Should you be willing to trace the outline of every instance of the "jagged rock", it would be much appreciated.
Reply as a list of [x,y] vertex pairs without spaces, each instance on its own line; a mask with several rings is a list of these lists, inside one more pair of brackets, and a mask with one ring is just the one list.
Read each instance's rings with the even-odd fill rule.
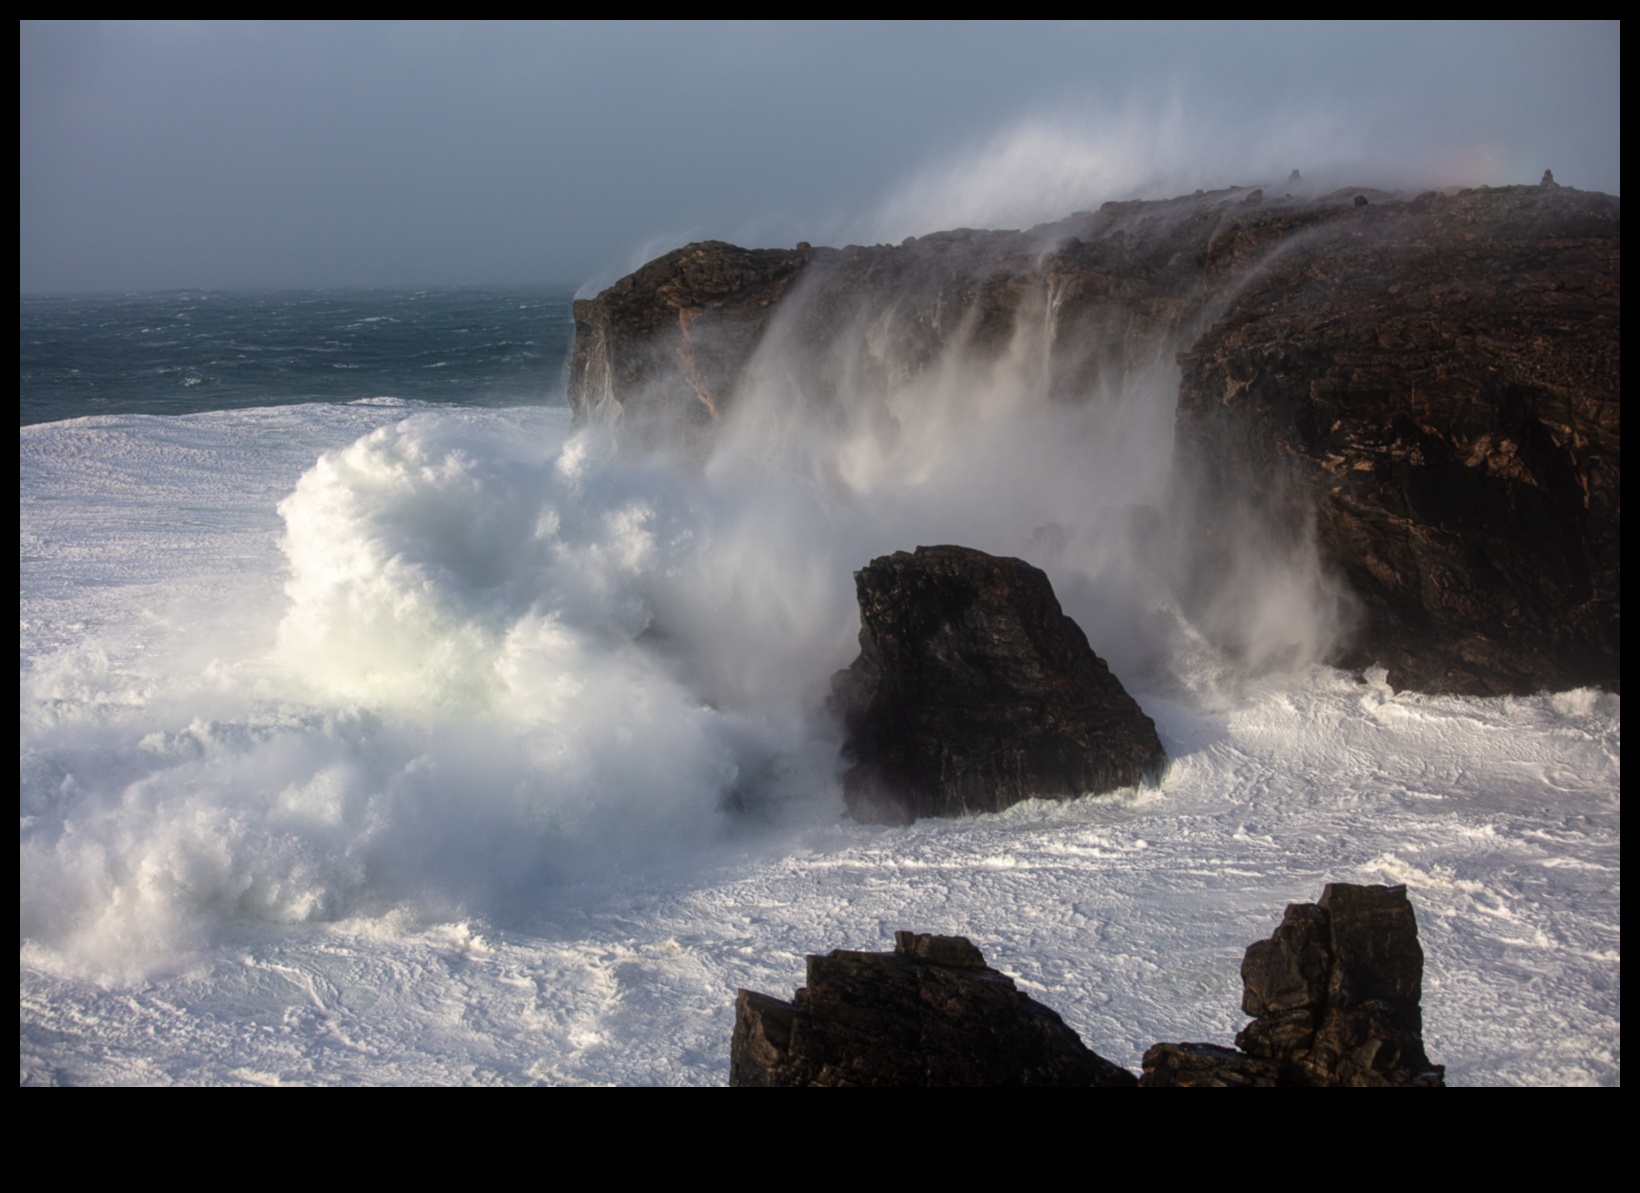
[[1202,1043],[1159,1043],[1146,1050],[1143,1058],[1140,1085],[1146,1088],[1194,1087],[1217,1088],[1258,1087],[1278,1087],[1282,1084],[1280,1067],[1274,1062],[1245,1054],[1232,1048]]
[[1442,1086],[1444,1067],[1431,1063],[1422,1046],[1421,991],[1423,960],[1414,913],[1404,887],[1328,884],[1318,904],[1291,904],[1272,937],[1249,946],[1241,968],[1244,987],[1243,1010],[1255,1018],[1235,1037],[1239,1052],[1208,1044],[1158,1044],[1146,1052],[1142,1086]]
[[[894,953],[836,951],[807,958],[807,984],[788,1002],[745,989],[738,991],[730,1060],[731,1086],[958,1085],[1135,1085],[1134,1075],[1090,1052],[1056,1013],[1019,992],[1010,978],[988,967],[980,951],[965,937],[899,933]],[[1157,1043],[1144,1053],[1140,1087],[1441,1087],[1445,1068],[1430,1061],[1422,1046],[1420,1005],[1423,958],[1413,910],[1404,887],[1327,884],[1318,904],[1291,904],[1272,937],[1249,946],[1242,965],[1244,1011],[1255,1018],[1236,1038],[1240,1050],[1208,1043]]]
[[1620,199],[1555,185],[1429,192],[1413,200],[1356,187],[1298,201],[1248,205],[1234,188],[1163,201],[1114,203],[1023,232],[959,230],[922,236],[901,245],[754,251],[708,242],[668,254],[575,309],[577,333],[568,394],[578,419],[619,417],[634,442],[699,441],[738,400],[745,368],[779,312],[785,398],[828,420],[862,420],[893,434],[890,394],[958,349],[973,366],[1000,358],[1022,327],[1046,326],[1039,390],[1043,401],[1095,402],[1183,348],[1175,470],[1199,486],[1199,589],[1212,592],[1236,540],[1224,527],[1252,512],[1290,531],[1314,530],[1325,558],[1345,574],[1364,607],[1361,629],[1344,663],[1383,662],[1395,688],[1485,694],[1620,683]]
[[1025,562],[955,546],[938,546],[878,558],[855,574],[861,617],[860,656],[833,680],[834,699],[845,729],[845,750],[854,763],[844,780],[845,798],[855,819],[901,824],[921,816],[995,811],[1029,797],[1069,798],[1133,785],[1158,773],[1166,758],[1153,724],[1089,645],[1078,625],[1063,613],[1045,574]]
[[1092,1053],[1055,1012],[1019,992],[1011,978],[987,966],[979,950],[963,937],[933,936],[901,931],[892,954],[841,950],[807,958],[807,983],[789,1003],[749,990],[738,991],[730,1060],[730,1086],[1135,1086],[1135,1076]]

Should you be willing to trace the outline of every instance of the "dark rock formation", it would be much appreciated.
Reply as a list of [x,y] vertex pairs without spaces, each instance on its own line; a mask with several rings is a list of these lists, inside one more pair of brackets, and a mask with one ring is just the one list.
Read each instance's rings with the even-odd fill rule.
[[[1383,662],[1394,687],[1478,695],[1620,682],[1620,210],[1616,199],[1569,190],[1517,187],[1373,206],[1274,255],[1261,243],[1244,250],[1264,259],[1224,315],[1185,356],[1176,430],[1181,469],[1200,484],[1204,508],[1222,517],[1255,516],[1290,525],[1313,520],[1326,557],[1344,572],[1364,607],[1365,619],[1354,648],[1356,663]],[[1198,550],[1208,584],[1227,540],[1205,516]]]
[[1276,1062],[1251,1056],[1228,1047],[1203,1043],[1159,1043],[1146,1050],[1142,1063],[1143,1075],[1139,1084],[1144,1088],[1200,1087],[1207,1088],[1275,1088],[1283,1085],[1281,1068]]
[[1379,191],[1261,202],[1235,188],[1165,201],[1117,203],[1023,232],[953,231],[889,246],[750,251],[710,242],[669,253],[577,308],[569,397],[579,418],[618,418],[634,443],[695,442],[736,402],[754,350],[778,335],[788,400],[830,419],[863,419],[893,435],[890,392],[953,352],[976,364],[997,359],[1024,329],[1039,329],[1043,401],[1092,402],[1185,349],[1177,428],[1177,473],[1197,482],[1201,589],[1212,589],[1231,520],[1256,515],[1288,529],[1313,525],[1326,558],[1346,575],[1364,604],[1365,621],[1350,662],[1383,661],[1395,687],[1480,694],[1620,682],[1620,199],[1556,185],[1424,194],[1410,201]]
[[1011,978],[987,966],[981,953],[967,939],[897,932],[894,953],[842,951],[807,958],[807,983],[789,1003],[748,990],[738,991],[730,1060],[730,1086],[1135,1086],[1135,1076],[1090,1052],[1055,1012],[1019,992]]
[[898,245],[751,251],[714,241],[691,245],[657,259],[590,300],[577,301],[568,395],[578,420],[616,416],[645,443],[683,427],[704,428],[734,407],[746,367],[780,312],[779,341],[785,379],[808,411],[847,416],[838,403],[841,388],[883,417],[890,390],[958,350],[983,363],[1006,350],[1020,326],[1051,324],[1056,346],[1043,387],[1052,399],[1081,400],[1122,384],[1132,369],[1169,358],[1181,325],[1198,315],[1205,291],[1201,267],[1212,238],[1230,207],[1246,218],[1240,190],[1162,203],[1115,203],[1025,232],[959,229],[911,238]]
[[795,250],[747,250],[716,241],[689,245],[654,260],[599,294],[595,300],[576,300],[573,310],[576,334],[568,387],[579,417],[598,409],[622,416],[638,445],[687,440],[717,421],[733,401],[741,369],[757,345],[775,303],[813,255],[806,243]]
[[1143,1086],[1441,1086],[1444,1069],[1431,1063],[1423,1048],[1420,999],[1423,962],[1414,913],[1404,887],[1328,884],[1318,904],[1291,904],[1273,936],[1249,947],[1242,965],[1244,1011],[1255,1018],[1235,1037],[1240,1052],[1208,1044],[1157,1044],[1145,1053]]
[[[731,1086],[1135,1085],[1132,1074],[1091,1052],[1056,1013],[1017,991],[1012,979],[986,966],[981,952],[964,937],[900,933],[893,953],[836,951],[807,958],[807,984],[788,1002],[745,989],[738,991],[730,1061]],[[1437,1087],[1444,1085],[1444,1067],[1431,1063],[1422,1046],[1420,1005],[1423,959],[1413,911],[1404,887],[1328,884],[1318,904],[1292,904],[1272,937],[1249,946],[1243,964],[1243,1009],[1255,1019],[1236,1036],[1239,1050],[1206,1043],[1159,1043],[1144,1052],[1142,1087]]]
[[1023,562],[949,545],[879,558],[855,574],[861,617],[860,656],[832,682],[854,766],[844,778],[849,811],[860,820],[903,824],[921,815],[947,815],[993,811],[1032,796],[1066,798],[1133,785],[1158,773],[1165,759],[1154,725],[1091,648],[1079,627],[1063,613],[1045,573]]

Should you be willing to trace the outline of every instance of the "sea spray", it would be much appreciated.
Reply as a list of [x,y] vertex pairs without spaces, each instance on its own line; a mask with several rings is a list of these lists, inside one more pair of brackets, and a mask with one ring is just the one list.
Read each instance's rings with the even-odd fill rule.
[[[1175,327],[1074,348],[1100,355],[1088,390],[1066,391],[1073,358],[1046,282],[1002,341],[980,352],[981,328],[958,322],[935,354],[911,368],[898,338],[916,310],[866,306],[821,359],[805,337],[803,293],[765,338],[705,457],[620,452],[606,427],[432,410],[390,422],[318,457],[280,503],[282,563],[263,564],[265,597],[213,609],[209,587],[168,619],[168,648],[124,659],[77,697],[63,659],[45,660],[25,678],[22,938],[96,972],[139,969],[203,946],[222,924],[411,914],[408,922],[503,911],[553,883],[635,867],[691,866],[752,823],[838,815],[837,731],[825,708],[828,676],[854,655],[852,572],[870,558],[923,544],[957,542],[1042,565],[1092,641],[1136,691],[1198,690],[1235,666],[1199,635],[1176,595],[1186,536],[1171,458]],[[1244,666],[1301,665],[1325,651],[1330,635],[1305,578],[1316,563],[1275,539],[1232,586],[1209,639],[1240,639]],[[270,627],[250,635],[225,629],[239,620]]]
[[[20,936],[68,965],[111,974],[161,966],[210,940],[214,925],[245,917],[279,923],[413,909],[412,920],[504,905],[524,889],[578,874],[693,857],[723,825],[722,807],[755,803],[791,769],[773,761],[796,752],[740,710],[713,710],[675,677],[664,653],[637,644],[653,623],[652,594],[688,564],[694,534],[688,498],[642,467],[610,465],[589,438],[520,437],[510,422],[448,415],[415,416],[320,458],[284,503],[288,605],[270,649],[193,672],[160,652],[129,661],[124,680],[54,656],[25,674]],[[804,792],[825,791],[831,754],[811,750]],[[204,617],[189,636],[209,640],[216,630]],[[61,681],[66,668],[85,676],[78,689]]]
[[[448,412],[402,429],[395,410],[295,407],[179,420],[94,421],[29,428],[23,438],[23,672],[20,857],[20,1066],[28,1081],[721,1083],[733,988],[776,985],[805,952],[883,940],[884,924],[969,932],[1010,958],[1082,1034],[1131,1067],[1149,1041],[1230,1034],[1241,1024],[1210,992],[1232,987],[1249,928],[1268,932],[1268,907],[1312,892],[1318,877],[1410,883],[1429,916],[1432,992],[1425,1025],[1456,1082],[1620,1081],[1620,700],[1593,692],[1486,702],[1413,696],[1322,669],[1242,680],[1231,701],[1140,691],[1176,763],[1162,791],[884,831],[839,820],[830,742],[770,696],[814,684],[807,653],[854,651],[849,569],[857,542],[912,531],[913,486],[876,485],[864,499],[757,459],[698,478],[611,459],[580,439],[581,488],[556,480],[567,411]],[[628,494],[648,495],[653,527],[682,527],[651,570],[615,570],[617,590],[649,602],[649,625],[630,640],[589,637],[587,615],[462,594],[462,560],[420,573],[444,608],[485,624],[502,679],[477,691],[490,705],[436,703],[436,672],[404,668],[417,699],[369,705],[323,666],[306,674],[280,650],[278,628],[295,613],[275,506],[325,452],[339,452],[385,424],[366,475],[415,452],[459,505],[450,448],[504,474],[523,453],[541,474],[513,481],[591,546]],[[394,497],[371,511],[361,494],[350,537],[395,542],[408,560],[449,559]],[[1152,631],[1180,675],[1213,674],[1224,658],[1165,607]],[[1116,507],[1062,532],[1131,557],[1122,535],[1155,541],[1145,513]],[[148,494],[86,472],[117,430],[133,475],[166,478]],[[575,683],[592,679],[591,705],[578,721]],[[1062,549],[1051,528],[1025,554]]]
[[[733,401],[714,430],[706,476],[757,491],[760,509],[800,491],[824,514],[824,524],[791,526],[845,572],[878,555],[921,544],[956,543],[1026,559],[1048,570],[1069,611],[1122,675],[1155,687],[1233,684],[1237,674],[1298,667],[1328,657],[1350,626],[1351,603],[1317,551],[1309,525],[1256,508],[1207,507],[1174,460],[1173,423],[1179,388],[1178,354],[1223,304],[1185,277],[1176,296],[1085,298],[1067,315],[1064,288],[1094,284],[1057,260],[1052,228],[1017,237],[960,231],[934,237],[938,244],[845,251],[816,259],[784,295],[732,387]],[[1188,202],[1144,215],[1100,214],[1102,235],[1168,238],[1166,229],[1199,213]],[[737,328],[713,345],[704,319],[693,333],[702,350],[733,360]],[[984,287],[998,287],[992,300],[973,297]],[[770,550],[788,535],[765,533]]]

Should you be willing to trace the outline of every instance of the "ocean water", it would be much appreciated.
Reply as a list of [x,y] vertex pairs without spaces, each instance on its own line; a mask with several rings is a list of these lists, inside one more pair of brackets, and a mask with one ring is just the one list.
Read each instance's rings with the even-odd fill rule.
[[[1165,363],[1118,398],[1067,411],[1034,401],[1029,345],[988,371],[940,367],[893,395],[897,438],[795,425],[773,380],[750,395],[704,468],[618,454],[613,427],[573,429],[562,397],[568,290],[24,298],[20,317],[20,1081],[25,1084],[724,1083],[735,988],[790,993],[808,951],[890,947],[895,928],[964,933],[1108,1058],[1132,1068],[1155,1040],[1229,1040],[1240,1024],[1240,953],[1329,880],[1407,883],[1424,938],[1426,1044],[1456,1084],[1620,1084],[1620,698],[1589,690],[1492,701],[1419,697],[1317,663],[1350,607],[1305,543],[1246,538],[1248,566],[1212,617],[1240,619],[1231,654],[1172,602],[1167,534],[1133,532],[1168,516],[1171,382]],[[1156,787],[903,828],[855,825],[842,816],[837,739],[823,709],[829,676],[854,654],[852,570],[878,553],[948,540],[1031,559],[1157,723],[1173,763]]]
[[404,401],[506,408],[561,399],[565,364],[574,333],[569,311],[573,287],[342,290],[255,293],[198,291],[119,295],[21,296],[20,303],[20,426],[102,414],[145,413],[171,415],[315,402],[342,403],[385,395]]

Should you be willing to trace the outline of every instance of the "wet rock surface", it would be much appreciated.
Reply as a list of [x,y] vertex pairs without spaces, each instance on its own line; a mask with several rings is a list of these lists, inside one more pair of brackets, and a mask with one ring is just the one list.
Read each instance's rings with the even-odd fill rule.
[[1090,646],[1077,624],[1063,613],[1045,573],[1018,559],[997,557],[964,547],[938,545],[878,558],[854,575],[861,612],[860,656],[833,680],[834,701],[845,729],[845,752],[853,763],[844,780],[846,802],[856,820],[904,824],[920,816],[991,812],[1030,797],[1068,798],[1131,786],[1158,774],[1166,759],[1154,725]]
[[1444,1085],[1444,1069],[1429,1060],[1422,1043],[1421,987],[1424,957],[1417,935],[1416,918],[1404,887],[1328,884],[1317,904],[1291,904],[1272,937],[1249,946],[1242,965],[1243,1010],[1254,1018],[1235,1038],[1239,1051],[1210,1044],[1156,1044],[1144,1054],[1142,1086],[1191,1086],[1434,1087]]
[[807,982],[789,1002],[744,989],[737,994],[729,1084],[746,1087],[882,1085],[1044,1085],[1236,1088],[1441,1087],[1445,1071],[1424,1053],[1421,1035],[1422,956],[1414,913],[1404,887],[1328,884],[1318,904],[1292,904],[1272,937],[1249,946],[1242,966],[1244,1010],[1254,1018],[1230,1047],[1208,1043],[1158,1043],[1145,1051],[1141,1079],[1090,1051],[1056,1013],[1019,992],[1012,979],[988,966],[979,950],[965,937],[896,932],[892,954],[839,950],[807,958]]
[[1011,978],[987,966],[981,953],[966,938],[897,932],[895,950],[889,954],[840,950],[807,959],[807,982],[789,1003],[751,991],[738,992],[730,1064],[730,1086],[1135,1086],[1135,1076],[1092,1053],[1055,1012],[1019,992]]
[[578,418],[597,413],[620,419],[632,445],[640,447],[680,443],[691,449],[733,403],[741,373],[761,338],[776,302],[813,257],[806,245],[794,250],[750,250],[720,242],[704,242],[680,248],[645,265],[590,300],[577,300],[572,308],[577,332],[570,365],[569,390]]
[[1321,196],[1226,189],[1163,201],[1115,203],[1026,231],[955,230],[888,245],[753,251],[713,242],[678,249],[577,307],[569,396],[578,418],[619,421],[632,443],[702,445],[748,389],[748,368],[769,336],[780,337],[779,400],[833,424],[895,430],[889,395],[954,353],[970,368],[999,359],[1024,325],[1044,328],[1038,391],[1045,402],[1095,402],[1182,354],[1175,465],[1195,489],[1196,596],[1213,592],[1236,539],[1224,529],[1252,515],[1288,533],[1311,533],[1360,598],[1364,618],[1343,662],[1383,662],[1394,687],[1478,695],[1620,682],[1620,199],[1548,184],[1407,196],[1356,188]]
[[[1273,255],[1259,245],[1223,247],[1223,256],[1264,257],[1221,318],[1185,353],[1177,425],[1179,464],[1198,480],[1206,507],[1250,511],[1290,526],[1313,524],[1325,557],[1342,569],[1365,612],[1353,649],[1357,661],[1384,663],[1394,688],[1483,695],[1620,682],[1620,205],[1614,198],[1557,188],[1515,187],[1371,207]],[[1199,542],[1203,576],[1213,575],[1218,542],[1206,521]]]

